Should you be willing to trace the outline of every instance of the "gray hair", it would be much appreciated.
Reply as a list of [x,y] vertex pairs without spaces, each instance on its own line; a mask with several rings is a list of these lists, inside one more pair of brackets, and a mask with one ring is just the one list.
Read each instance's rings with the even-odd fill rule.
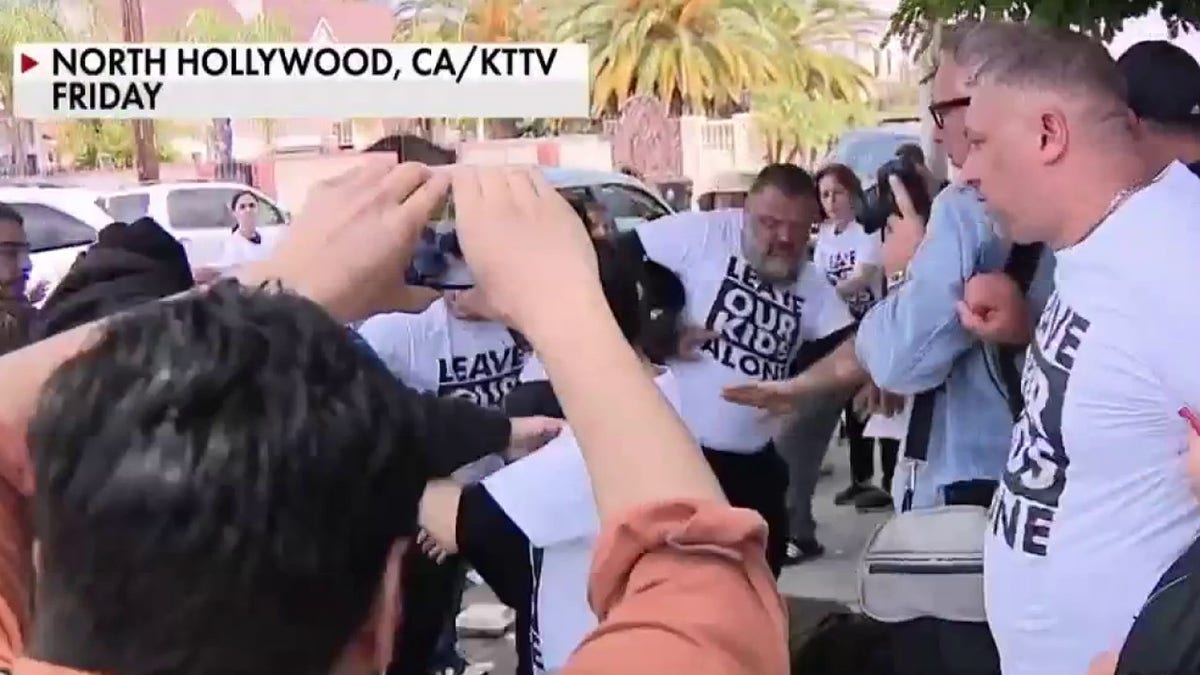
[[1126,83],[1109,52],[1102,44],[1082,34],[1065,29],[1022,23],[989,21],[979,23],[957,37],[952,54],[955,62],[970,73],[969,84],[987,83],[1052,92],[1081,93],[1110,101],[1124,109],[1127,96]]

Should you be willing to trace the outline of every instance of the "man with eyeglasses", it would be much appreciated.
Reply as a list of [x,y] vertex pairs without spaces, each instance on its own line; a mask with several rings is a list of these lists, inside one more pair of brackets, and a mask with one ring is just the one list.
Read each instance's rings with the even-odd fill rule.
[[[901,465],[896,469],[893,493],[899,507],[904,500],[915,510],[954,504],[989,505],[1004,469],[1016,411],[1020,409],[1019,366],[1013,357],[1016,349],[1001,350],[980,340],[961,324],[959,306],[973,298],[968,280],[985,280],[1008,269],[1012,244],[996,232],[981,195],[972,184],[952,184],[936,195],[926,223],[888,220],[895,234],[888,243],[892,257],[909,263],[889,278],[889,293],[860,321],[854,353],[813,365],[794,379],[726,392],[726,398],[748,405],[776,410],[786,409],[805,396],[827,390],[848,371],[861,367],[881,390],[915,396]],[[986,623],[950,622],[924,618],[897,625],[898,664],[904,673],[971,675],[999,675],[1000,669],[995,646]],[[946,149],[951,164],[961,168],[970,150],[965,131],[968,73],[955,62],[955,51],[974,26],[969,24],[948,28],[943,34],[929,111],[936,128],[934,139]],[[1036,273],[1028,306],[1038,313],[1048,296],[1053,265],[1034,258]],[[922,217],[907,212],[905,220],[921,221]],[[891,185],[899,194],[904,186],[897,180]],[[896,202],[912,203],[903,193]]]

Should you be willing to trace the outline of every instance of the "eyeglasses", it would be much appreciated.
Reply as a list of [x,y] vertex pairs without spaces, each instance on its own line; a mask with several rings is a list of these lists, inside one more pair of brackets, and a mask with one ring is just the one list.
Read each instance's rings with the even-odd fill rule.
[[935,125],[939,129],[944,129],[945,121],[945,114],[955,109],[969,106],[971,102],[971,97],[960,97],[932,103],[928,108]]

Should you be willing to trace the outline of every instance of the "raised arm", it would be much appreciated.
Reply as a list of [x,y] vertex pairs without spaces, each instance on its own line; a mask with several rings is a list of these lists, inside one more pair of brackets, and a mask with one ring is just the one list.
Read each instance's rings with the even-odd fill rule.
[[[765,527],[758,515],[729,507],[696,442],[659,391],[620,332],[603,299],[591,245],[570,208],[537,173],[497,172],[461,167],[455,174],[454,190],[461,243],[472,270],[502,314],[530,340],[543,363],[583,452],[603,528],[594,563],[590,597],[602,624],[577,651],[567,668],[568,673],[624,672],[629,671],[775,673],[786,671],[786,620],[765,559]],[[555,288],[556,303],[544,303],[538,289]],[[506,195],[503,211],[489,200],[488,195]]]
[[961,188],[943,190],[934,202],[927,231],[908,267],[905,281],[891,290],[887,296],[870,310],[861,322],[856,341],[857,358],[880,388],[902,394],[913,394],[930,389],[944,382],[955,361],[977,341],[959,322],[957,307],[963,296],[964,283],[974,273],[980,233],[988,227],[982,207],[970,208],[964,201],[976,198]]

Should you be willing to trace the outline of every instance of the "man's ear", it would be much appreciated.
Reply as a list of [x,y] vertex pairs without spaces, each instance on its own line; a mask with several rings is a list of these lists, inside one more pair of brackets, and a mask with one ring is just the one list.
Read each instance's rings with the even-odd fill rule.
[[356,634],[348,648],[347,659],[352,665],[349,672],[360,673],[379,673],[385,671],[392,661],[395,639],[402,620],[401,613],[401,568],[403,556],[408,544],[407,540],[397,540],[390,549],[378,592],[366,621]]

